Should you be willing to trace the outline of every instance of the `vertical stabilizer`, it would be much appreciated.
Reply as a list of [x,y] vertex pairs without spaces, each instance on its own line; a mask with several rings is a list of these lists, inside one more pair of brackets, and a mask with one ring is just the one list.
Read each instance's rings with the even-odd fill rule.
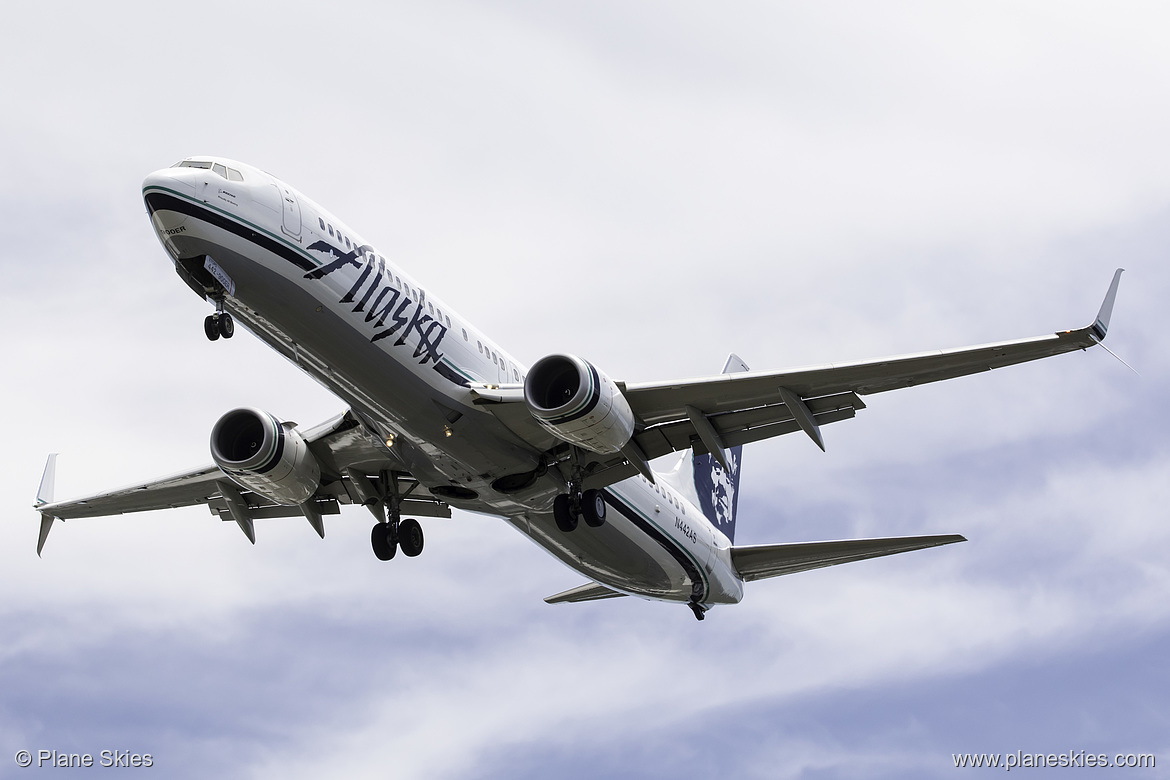
[[[692,457],[693,479],[700,506],[710,522],[733,542],[734,537],[741,465],[742,445],[722,451],[727,469],[711,454],[697,455]],[[749,370],[746,364],[735,354],[730,354],[723,370],[723,374],[745,372]]]

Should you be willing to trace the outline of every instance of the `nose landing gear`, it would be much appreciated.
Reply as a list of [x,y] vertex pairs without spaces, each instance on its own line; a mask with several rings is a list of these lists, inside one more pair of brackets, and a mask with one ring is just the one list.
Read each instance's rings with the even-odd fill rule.
[[216,305],[216,313],[205,318],[204,325],[205,334],[209,340],[214,341],[220,338],[229,339],[234,335],[234,321],[230,314],[223,310],[223,300],[217,300]]

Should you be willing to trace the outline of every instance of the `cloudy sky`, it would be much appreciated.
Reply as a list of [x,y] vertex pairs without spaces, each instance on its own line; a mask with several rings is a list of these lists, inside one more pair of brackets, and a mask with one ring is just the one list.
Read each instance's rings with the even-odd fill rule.
[[[1169,361],[1159,333],[1170,296],[1170,49],[1164,44],[1170,15],[1163,3],[586,3],[112,3],[23,5],[6,13],[0,72],[2,340],[6,357],[0,583],[0,776],[18,776],[16,750],[150,752],[157,771],[171,778],[591,777],[934,778],[954,771],[952,753],[1155,753],[1160,767],[1124,776],[1163,776],[1170,762]],[[540,599],[582,581],[501,522],[468,514],[428,522],[425,555],[381,565],[368,550],[369,514],[357,508],[329,521],[324,543],[296,519],[259,522],[257,546],[201,509],[58,524],[40,560],[32,501],[47,452],[60,452],[57,496],[71,497],[207,463],[209,428],[225,410],[248,404],[311,425],[344,407],[249,335],[211,344],[201,334],[208,307],[180,282],[151,232],[139,191],[146,173],[201,152],[245,160],[285,179],[342,218],[524,362],[571,350],[630,382],[712,374],[732,349],[757,369],[880,356],[1047,333],[1090,323],[1115,267],[1126,267],[1108,342],[1141,376],[1100,350],[871,398],[855,420],[825,429],[826,455],[798,435],[747,448],[737,541],[748,543],[958,531],[969,543],[752,584],[742,605],[717,609],[700,625],[685,608],[630,599],[551,608]]]

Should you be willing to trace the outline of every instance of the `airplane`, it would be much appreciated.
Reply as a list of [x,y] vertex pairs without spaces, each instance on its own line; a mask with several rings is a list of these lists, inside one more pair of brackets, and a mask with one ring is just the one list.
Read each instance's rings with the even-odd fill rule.
[[[821,426],[855,417],[865,395],[943,380],[1091,347],[1105,338],[1122,270],[1116,270],[1096,319],[1086,327],[1031,338],[864,361],[755,372],[733,353],[719,375],[666,382],[616,382],[594,364],[573,354],[549,354],[527,368],[338,218],[284,182],[252,166],[219,157],[197,155],[146,176],[142,190],[151,225],[181,280],[215,308],[203,323],[207,339],[233,338],[236,321],[346,403],[348,411],[307,430],[254,407],[224,413],[210,431],[211,466],[79,499],[55,501],[56,456],[50,454],[34,506],[41,518],[36,552],[40,556],[54,521],[204,504],[220,520],[234,521],[254,545],[256,519],[301,516],[324,539],[324,517],[356,503],[372,512],[371,548],[380,560],[421,554],[425,541],[419,517],[450,517],[452,508],[498,516],[589,581],[544,600],[568,604],[626,596],[686,604],[700,621],[714,605],[739,603],[746,582],[967,540],[956,534],[757,545],[734,545],[743,445],[799,431],[825,450]],[[679,452],[674,469],[657,473],[650,463]]]

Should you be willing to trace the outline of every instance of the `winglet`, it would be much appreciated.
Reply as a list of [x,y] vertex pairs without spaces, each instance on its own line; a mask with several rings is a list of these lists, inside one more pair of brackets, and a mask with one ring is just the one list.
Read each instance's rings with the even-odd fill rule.
[[37,506],[52,503],[55,490],[55,472],[57,453],[51,453],[48,457],[36,499]]
[[1090,328],[1099,343],[1105,339],[1121,275],[1124,269],[1118,268],[1115,272],[1113,279],[1094,323]]
[[37,555],[40,557],[48,535],[53,523],[56,518],[49,514],[42,512],[37,547]]
[[[57,453],[52,453],[48,457],[36,499],[36,507],[40,507],[52,503],[55,490],[55,472]],[[48,535],[55,519],[53,515],[42,512],[37,547],[37,555],[40,557]]]

